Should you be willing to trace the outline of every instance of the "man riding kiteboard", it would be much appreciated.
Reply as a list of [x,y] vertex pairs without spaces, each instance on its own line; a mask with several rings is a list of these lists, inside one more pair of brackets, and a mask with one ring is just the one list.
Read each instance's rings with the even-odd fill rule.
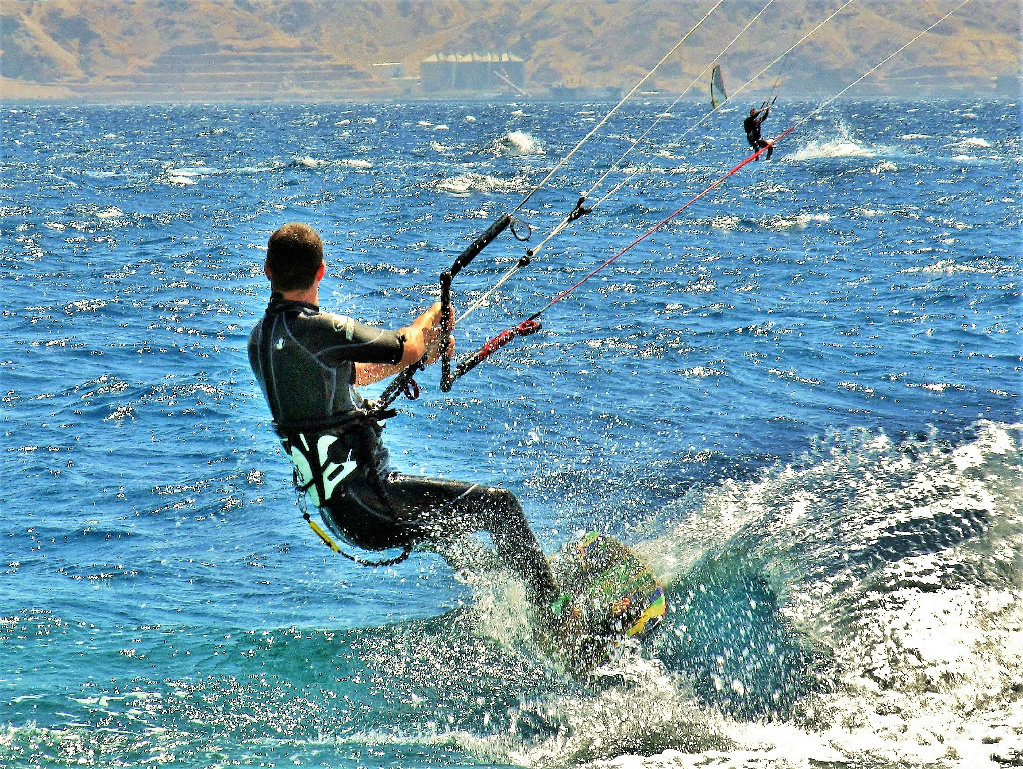
[[501,560],[522,580],[541,620],[550,617],[550,604],[560,595],[552,572],[515,496],[509,490],[465,482],[407,475],[392,469],[381,437],[385,419],[395,412],[381,412],[359,394],[357,387],[383,380],[422,360],[433,364],[454,338],[442,339],[441,305],[437,303],[407,326],[396,331],[373,328],[348,317],[319,310],[318,287],[325,274],[322,241],[313,228],[301,223],[290,223],[276,230],[269,238],[264,271],[271,284],[271,299],[265,315],[250,332],[248,358],[274,418],[274,428],[295,468],[297,485],[315,502],[328,528],[338,536],[367,551],[394,548],[435,550],[443,555],[446,547],[480,530],[490,534]]
[[761,125],[766,120],[771,108],[770,104],[759,109],[751,107],[749,115],[743,122],[743,126],[746,133],[747,140],[754,151],[758,151],[763,148],[767,147],[766,159],[770,159],[773,152],[773,145],[769,142],[763,139],[761,135]]

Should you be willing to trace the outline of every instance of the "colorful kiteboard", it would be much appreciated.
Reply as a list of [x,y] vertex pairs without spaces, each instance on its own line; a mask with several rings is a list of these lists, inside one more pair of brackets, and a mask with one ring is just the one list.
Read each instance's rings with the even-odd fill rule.
[[587,673],[605,663],[619,646],[628,639],[640,641],[649,636],[664,618],[667,608],[664,589],[650,569],[626,546],[611,536],[590,532],[579,541],[567,544],[552,560],[552,567],[564,594],[554,603],[555,623],[552,640],[564,658],[567,668],[577,675]]

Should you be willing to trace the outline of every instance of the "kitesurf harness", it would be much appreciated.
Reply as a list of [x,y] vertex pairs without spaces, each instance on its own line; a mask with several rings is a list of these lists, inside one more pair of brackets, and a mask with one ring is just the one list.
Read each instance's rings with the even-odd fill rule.
[[412,548],[409,544],[403,545],[401,553],[396,557],[374,561],[366,560],[344,551],[323,527],[312,518],[307,505],[307,496],[311,498],[317,508],[324,508],[340,485],[357,473],[364,483],[375,488],[381,498],[387,500],[371,456],[367,456],[358,433],[368,430],[380,432],[381,420],[397,414],[392,410],[382,410],[367,401],[369,408],[350,411],[326,424],[310,424],[282,426],[275,422],[274,427],[291,462],[293,471],[293,482],[302,515],[312,530],[331,550],[356,563],[366,566],[387,566],[402,562],[410,556]]

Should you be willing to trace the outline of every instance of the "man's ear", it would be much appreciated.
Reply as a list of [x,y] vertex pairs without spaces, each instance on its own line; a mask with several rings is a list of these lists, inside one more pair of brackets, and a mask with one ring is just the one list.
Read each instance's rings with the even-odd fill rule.
[[318,282],[322,280],[325,274],[325,262],[321,262],[316,274],[315,282]]
[[268,260],[264,260],[264,273],[268,280],[272,280],[272,276],[271,274]]

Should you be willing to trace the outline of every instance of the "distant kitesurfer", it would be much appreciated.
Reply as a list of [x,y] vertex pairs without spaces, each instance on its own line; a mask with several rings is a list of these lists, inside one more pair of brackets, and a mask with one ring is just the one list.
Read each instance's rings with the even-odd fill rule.
[[406,475],[391,469],[381,437],[384,416],[375,412],[355,388],[391,377],[427,355],[427,363],[434,363],[453,338],[442,339],[440,303],[435,304],[405,327],[395,331],[373,328],[351,318],[319,310],[318,287],[325,274],[322,240],[313,228],[301,223],[290,223],[275,231],[269,238],[264,271],[271,284],[271,298],[265,314],[251,332],[248,344],[249,361],[267,400],[278,436],[294,465],[300,489],[307,490],[331,532],[364,549],[415,548],[446,553],[444,548],[477,531],[490,533],[500,559],[524,581],[531,602],[542,610],[558,597],[558,589],[548,563],[515,496],[507,490],[470,483]]
[[773,145],[761,137],[761,125],[767,117],[771,108],[769,104],[759,109],[751,107],[749,116],[745,119],[743,124],[747,139],[754,151],[758,151],[765,147],[767,148],[766,159],[770,159],[773,152]]

